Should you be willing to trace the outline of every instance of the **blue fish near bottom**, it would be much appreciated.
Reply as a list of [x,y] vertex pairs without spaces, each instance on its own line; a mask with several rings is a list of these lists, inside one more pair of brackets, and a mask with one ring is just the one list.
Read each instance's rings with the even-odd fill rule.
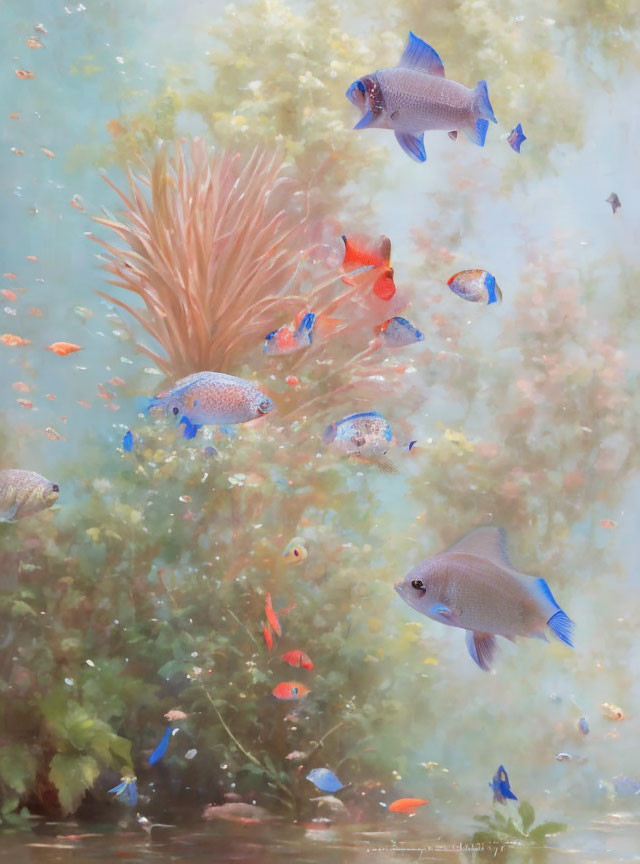
[[305,778],[316,786],[321,791],[332,793],[338,791],[344,787],[335,774],[328,769],[324,768],[319,768],[311,770]]
[[527,139],[523,132],[521,124],[519,122],[514,129],[510,133],[507,139],[508,143],[515,152],[520,153],[521,144]]
[[107,794],[113,794],[119,800],[126,805],[132,807],[136,806],[138,799],[138,795],[136,781],[136,776],[128,775],[121,778],[121,782],[116,786],[109,790]]
[[500,765],[497,771],[489,785],[493,792],[494,802],[501,803],[505,803],[505,799],[518,800],[514,793],[511,791],[508,775],[503,765]]

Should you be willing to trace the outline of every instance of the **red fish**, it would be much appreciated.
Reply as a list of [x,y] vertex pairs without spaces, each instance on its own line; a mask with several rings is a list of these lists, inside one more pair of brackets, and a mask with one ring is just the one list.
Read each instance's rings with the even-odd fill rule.
[[2,294],[7,300],[12,301],[16,301],[17,299],[17,294],[9,289],[2,289],[1,292]]
[[56,342],[47,347],[47,349],[60,356],[65,356],[83,349],[80,346],[68,342]]
[[416,809],[429,803],[429,800],[416,798],[402,798],[396,800],[389,805],[389,811],[393,812],[410,813],[415,812]]
[[274,631],[278,636],[282,636],[282,632],[280,623],[273,608],[271,594],[267,591],[265,603],[265,612],[268,622]]
[[282,655],[281,659],[290,665],[296,667],[300,667],[312,670],[314,667],[311,660],[307,654],[299,650],[292,650]]
[[294,681],[280,682],[272,691],[272,693],[277,699],[282,700],[298,701],[304,698],[310,691],[304,684]]
[[0,335],[0,342],[5,345],[11,347],[20,347],[25,346],[31,344],[29,340],[18,336],[14,334],[7,334],[9,333]]
[[[376,277],[372,287],[374,295],[384,301],[388,301],[394,296],[396,289],[393,278],[394,272],[390,265],[391,245],[390,239],[382,235],[377,248],[373,247],[370,242],[361,238],[349,238],[343,236],[345,251],[343,266],[347,272],[371,265],[375,268],[372,272]],[[342,280],[347,284],[357,284],[346,275]]]
[[270,627],[268,623],[265,623],[263,627],[263,636],[268,650],[271,651],[273,647],[274,643],[272,632]]

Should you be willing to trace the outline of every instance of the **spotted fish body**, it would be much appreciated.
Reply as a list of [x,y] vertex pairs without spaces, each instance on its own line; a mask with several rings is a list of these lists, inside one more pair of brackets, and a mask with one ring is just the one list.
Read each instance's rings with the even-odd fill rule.
[[172,414],[180,418],[180,422],[185,424],[185,437],[194,437],[199,427],[203,425],[218,425],[244,423],[268,413],[273,407],[273,402],[250,382],[244,379],[218,372],[205,371],[190,375],[180,380],[170,391],[160,394],[149,401],[148,408],[162,408],[168,415]]
[[412,569],[402,582],[396,584],[395,589],[408,605],[436,621],[466,630],[468,650],[475,662],[483,669],[490,668],[495,648],[495,635],[513,640],[516,636],[546,638],[546,626],[566,644],[571,645],[572,623],[556,602],[546,582],[518,572],[509,561],[506,551],[506,540],[503,530],[493,527],[483,527],[471,532],[446,551],[426,560]]
[[462,299],[472,302],[488,305],[502,302],[502,293],[493,274],[481,269],[473,269],[459,272],[450,277],[447,283],[451,291]]
[[355,128],[384,128],[394,130],[399,144],[410,157],[419,162],[426,161],[423,131],[434,130],[448,131],[452,138],[457,137],[457,131],[461,130],[476,144],[484,146],[489,121],[496,122],[489,99],[486,82],[480,81],[474,90],[446,78],[442,61],[434,49],[410,32],[407,45],[398,66],[379,70],[355,81],[346,92],[347,98],[361,110],[363,116]]
[[25,517],[33,515],[53,505],[59,497],[59,486],[35,472],[18,469],[5,469],[0,472],[0,522],[13,522]]
[[386,345],[393,348],[406,346],[424,340],[424,334],[418,330],[406,319],[399,316],[395,316],[377,327],[375,331],[380,333]]
[[323,435],[323,443],[332,447],[347,456],[354,456],[366,459],[375,459],[384,455],[389,449],[392,439],[392,433],[389,424],[383,416],[377,412],[365,412],[348,416],[328,426]]

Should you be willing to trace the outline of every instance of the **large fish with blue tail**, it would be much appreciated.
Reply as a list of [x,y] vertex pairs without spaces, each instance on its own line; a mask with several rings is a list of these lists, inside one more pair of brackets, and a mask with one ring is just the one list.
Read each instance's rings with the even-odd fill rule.
[[453,139],[460,130],[475,144],[484,146],[489,121],[497,122],[489,99],[486,81],[480,81],[474,90],[446,78],[443,63],[436,51],[410,31],[407,45],[397,67],[378,70],[355,81],[346,92],[347,97],[363,114],[355,129],[382,128],[393,130],[400,146],[413,160],[425,162],[424,132],[431,130],[446,130]]
[[491,669],[496,647],[496,635],[514,641],[517,636],[546,639],[548,630],[572,648],[573,623],[557,603],[546,581],[523,574],[514,568],[507,555],[505,531],[497,527],[485,526],[474,530],[445,551],[424,561],[409,572],[403,581],[396,584],[394,588],[408,605],[437,622],[466,630],[466,644],[472,659],[485,671]]
[[188,376],[178,381],[169,391],[160,394],[147,401],[146,410],[161,409],[167,414],[179,418],[179,424],[185,424],[184,437],[189,439],[194,438],[201,427],[207,425],[239,424],[253,420],[270,412],[274,408],[272,400],[250,382],[244,379],[218,372],[202,371]]

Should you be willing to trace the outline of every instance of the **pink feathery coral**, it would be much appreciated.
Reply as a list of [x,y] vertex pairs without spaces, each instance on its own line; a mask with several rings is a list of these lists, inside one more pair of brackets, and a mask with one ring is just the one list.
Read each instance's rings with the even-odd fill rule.
[[282,157],[255,150],[249,158],[209,151],[200,138],[191,142],[189,159],[178,144],[171,159],[162,147],[146,175],[136,176],[129,170],[129,189],[127,195],[107,179],[126,206],[122,222],[99,217],[95,221],[113,230],[127,247],[119,248],[98,237],[93,238],[107,250],[104,268],[111,276],[109,283],[138,295],[144,306],[134,306],[103,292],[99,294],[127,311],[159,345],[163,354],[138,343],[138,348],[150,357],[168,376],[176,378],[205,369],[227,372],[239,366],[264,338],[265,333],[299,309],[303,298],[288,293],[289,283],[304,254],[300,252],[306,226],[305,197],[302,189],[284,174]]

